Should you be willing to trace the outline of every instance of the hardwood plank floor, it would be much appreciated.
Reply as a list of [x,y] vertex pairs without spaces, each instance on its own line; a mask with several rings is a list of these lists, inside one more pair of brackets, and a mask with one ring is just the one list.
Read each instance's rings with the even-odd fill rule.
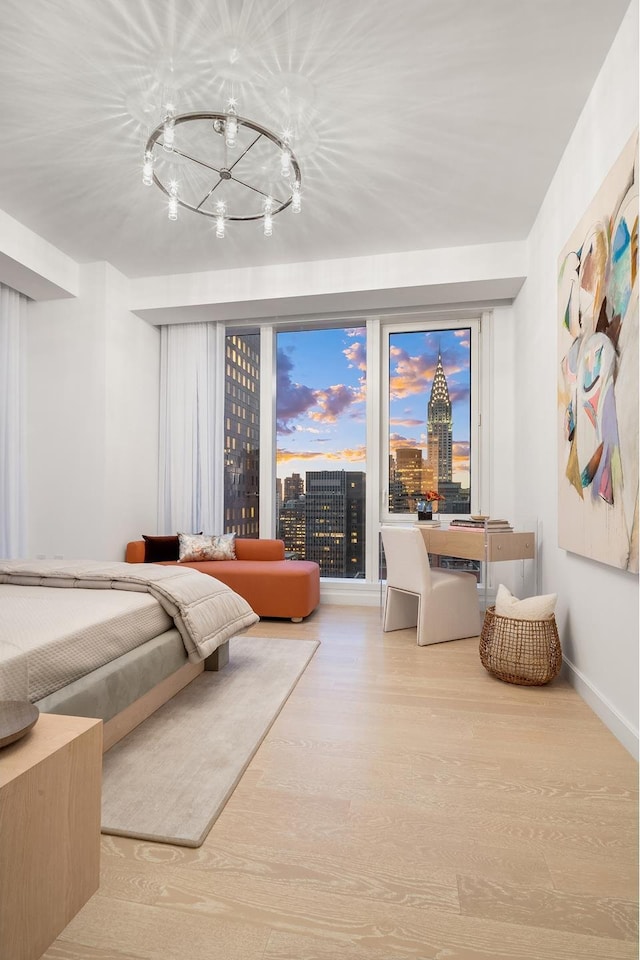
[[492,679],[480,665],[477,639],[417,648],[414,630],[382,634],[379,608],[323,606],[302,624],[266,620],[250,628],[253,635],[320,639],[318,650],[202,847],[194,849],[103,836],[101,888],[45,954],[46,960],[506,960],[630,960],[637,957],[638,847],[637,764],[571,688],[561,680],[542,688],[517,687]]

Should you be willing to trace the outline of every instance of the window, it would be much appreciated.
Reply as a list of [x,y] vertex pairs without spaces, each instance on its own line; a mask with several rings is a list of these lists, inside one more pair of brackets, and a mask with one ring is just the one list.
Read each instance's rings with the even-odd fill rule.
[[[259,381],[260,333],[244,334],[230,334],[225,337],[226,367],[225,388],[224,487],[224,532],[235,532],[238,536],[259,537],[259,391],[256,387]],[[246,363],[242,356],[251,358],[254,374],[247,376],[239,372]],[[249,389],[236,388],[234,382],[242,384]]]
[[343,578],[365,577],[366,491],[366,332],[364,328],[329,328],[277,333],[277,356],[276,426],[277,440],[276,469],[276,528],[288,555],[318,561],[322,577]]
[[[432,490],[441,495],[440,516],[477,512],[488,491],[480,489],[479,401],[480,397],[480,320],[458,314],[453,322],[428,316],[371,318],[362,326],[333,326],[319,322],[278,327],[266,323],[248,332],[227,330],[225,338],[224,503],[225,530],[243,536],[279,537],[284,541],[287,556],[317,560],[323,578],[379,580],[379,522],[411,522],[416,519],[418,498]],[[262,481],[262,512],[259,508],[260,477]],[[461,563],[443,558],[443,565]]]
[[[384,358],[386,373],[384,441],[387,501],[382,508],[383,520],[404,514],[407,519],[417,517],[417,502],[434,497],[434,517],[437,523],[438,514],[469,514],[479,498],[478,376],[479,348],[479,324],[476,319],[456,324],[412,324],[402,327],[386,326],[383,341]],[[433,565],[469,571],[480,577],[480,562],[434,555],[431,559]],[[383,565],[380,576],[386,576]]]
[[450,514],[469,513],[471,508],[471,384],[472,340],[470,327],[463,326],[450,329],[397,331],[388,331],[389,382],[388,397],[388,513],[416,513],[417,502],[433,495],[443,499],[435,501],[441,511]]

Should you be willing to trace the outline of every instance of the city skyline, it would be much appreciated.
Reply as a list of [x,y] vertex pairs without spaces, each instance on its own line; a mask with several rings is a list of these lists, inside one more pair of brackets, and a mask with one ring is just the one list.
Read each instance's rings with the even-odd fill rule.
[[[366,332],[364,328],[347,328],[278,334],[277,361],[277,476],[283,480],[294,473],[304,476],[307,470],[366,469]],[[462,327],[457,329],[392,333],[390,337],[389,392],[389,452],[395,456],[397,447],[427,450],[427,406],[440,350],[453,410],[453,480],[469,487],[470,391],[470,329]]]
[[457,329],[392,333],[390,337],[390,364],[389,375],[390,389],[389,412],[390,452],[393,456],[398,448],[413,448],[427,451],[427,405],[440,351],[453,413],[453,454],[452,479],[466,488],[470,486],[470,357],[471,335],[469,328],[461,327]]

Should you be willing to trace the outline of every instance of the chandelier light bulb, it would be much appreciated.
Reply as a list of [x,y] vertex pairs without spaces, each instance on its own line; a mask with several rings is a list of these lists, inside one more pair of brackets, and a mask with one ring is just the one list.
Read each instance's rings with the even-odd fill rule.
[[281,177],[288,178],[290,174],[291,154],[288,149],[284,149],[281,154],[280,161],[280,167]]
[[292,196],[292,201],[291,205],[293,213],[300,213],[301,209],[301,198],[300,185],[296,182],[293,187]]
[[225,140],[227,148],[232,148],[236,146],[237,141],[238,125],[237,118],[231,114],[226,120],[225,129]]
[[170,192],[168,211],[168,219],[174,221],[178,219],[178,186],[176,181],[172,180],[169,186],[169,194]]
[[164,124],[163,147],[166,152],[172,152],[174,148],[175,134],[175,129],[173,117],[167,117]]
[[216,238],[221,239],[225,238],[225,221],[224,216],[221,214],[216,217]]
[[142,175],[142,181],[145,186],[153,185],[153,159],[151,155],[147,153],[145,153]]
[[264,217],[264,237],[271,237],[273,232],[273,219],[271,214],[267,213]]

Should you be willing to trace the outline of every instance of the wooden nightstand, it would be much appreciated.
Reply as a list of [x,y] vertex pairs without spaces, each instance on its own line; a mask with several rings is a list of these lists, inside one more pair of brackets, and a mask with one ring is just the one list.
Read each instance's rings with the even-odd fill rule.
[[3,960],[37,960],[99,886],[102,746],[102,720],[42,714],[33,728],[24,738],[0,750],[0,950]]

